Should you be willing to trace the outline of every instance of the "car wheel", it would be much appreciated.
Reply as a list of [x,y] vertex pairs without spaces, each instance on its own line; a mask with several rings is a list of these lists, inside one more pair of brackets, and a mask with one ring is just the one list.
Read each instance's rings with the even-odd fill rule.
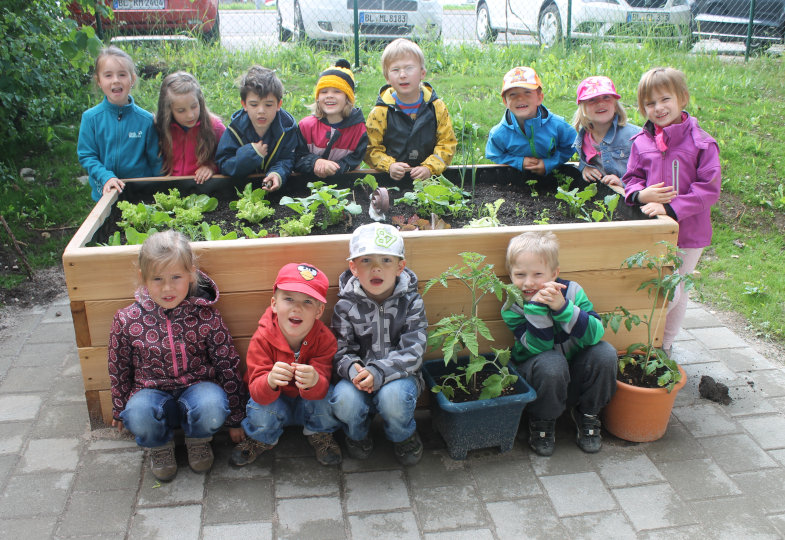
[[293,37],[295,41],[300,42],[307,40],[307,35],[304,26],[301,10],[299,3],[295,3],[294,8],[294,28]]
[[540,17],[538,25],[538,40],[541,46],[550,47],[554,45],[562,40],[562,28],[561,21],[558,9],[555,4],[550,4],[545,8]]
[[215,20],[213,25],[211,29],[202,33],[202,38],[205,43],[211,44],[215,43],[220,42],[220,14],[216,12]]
[[483,2],[479,6],[476,13],[476,24],[475,26],[476,36],[479,41],[483,43],[491,43],[495,42],[498,36],[498,31],[494,30],[491,26],[489,11],[487,4]]
[[278,35],[279,41],[283,42],[287,42],[291,40],[292,36],[292,32],[288,29],[283,26],[282,16],[280,10],[281,9],[277,9],[277,23]]

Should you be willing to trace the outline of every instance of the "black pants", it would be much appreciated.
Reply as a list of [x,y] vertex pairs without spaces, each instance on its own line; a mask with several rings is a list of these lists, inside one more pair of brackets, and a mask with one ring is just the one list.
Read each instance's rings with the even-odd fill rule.
[[516,368],[537,393],[536,399],[527,405],[527,411],[530,418],[540,420],[556,420],[568,406],[576,405],[581,413],[593,415],[598,413],[610,400],[616,390],[617,356],[614,347],[603,340],[594,345],[588,347],[577,353],[569,363],[563,354],[556,350],[545,351],[529,359]]

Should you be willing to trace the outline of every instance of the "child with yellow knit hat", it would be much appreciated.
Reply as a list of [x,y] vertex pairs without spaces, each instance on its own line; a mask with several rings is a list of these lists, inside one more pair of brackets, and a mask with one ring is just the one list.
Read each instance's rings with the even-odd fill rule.
[[300,136],[295,165],[295,171],[305,174],[314,174],[321,178],[344,173],[357,168],[362,161],[368,142],[364,117],[362,111],[355,107],[355,81],[349,62],[340,58],[337,63],[321,73],[314,91],[315,102],[310,106],[312,114],[302,119],[299,124]]

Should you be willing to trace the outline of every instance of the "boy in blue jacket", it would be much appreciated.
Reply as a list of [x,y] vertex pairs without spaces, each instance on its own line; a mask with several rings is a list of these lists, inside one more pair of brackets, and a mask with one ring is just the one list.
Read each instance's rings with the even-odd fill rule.
[[273,70],[256,65],[251,67],[241,80],[240,89],[242,108],[233,114],[230,124],[220,139],[216,152],[216,162],[222,173],[234,177],[243,177],[260,172],[265,174],[262,184],[263,189],[274,191],[281,187],[294,166],[296,148],[298,139],[296,122],[292,115],[281,108],[283,91],[283,85]]
[[575,153],[572,145],[577,133],[562,117],[550,113],[542,104],[543,100],[542,82],[536,72],[530,67],[515,67],[504,76],[501,94],[506,110],[501,122],[491,129],[486,146],[485,157],[496,163],[509,165],[521,171],[527,171],[541,176],[549,174],[558,166],[563,164]]

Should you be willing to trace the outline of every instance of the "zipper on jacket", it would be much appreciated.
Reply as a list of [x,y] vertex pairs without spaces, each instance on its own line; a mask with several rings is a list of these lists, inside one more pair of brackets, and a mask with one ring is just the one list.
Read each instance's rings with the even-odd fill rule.
[[177,361],[177,353],[172,334],[171,322],[167,316],[166,320],[168,336],[172,357],[172,361],[174,373],[175,377],[179,377],[179,371]]
[[379,322],[379,332],[381,352],[382,354],[386,355],[387,351],[386,344],[386,340],[384,332],[384,308],[382,305],[378,305],[379,317],[378,316]]

